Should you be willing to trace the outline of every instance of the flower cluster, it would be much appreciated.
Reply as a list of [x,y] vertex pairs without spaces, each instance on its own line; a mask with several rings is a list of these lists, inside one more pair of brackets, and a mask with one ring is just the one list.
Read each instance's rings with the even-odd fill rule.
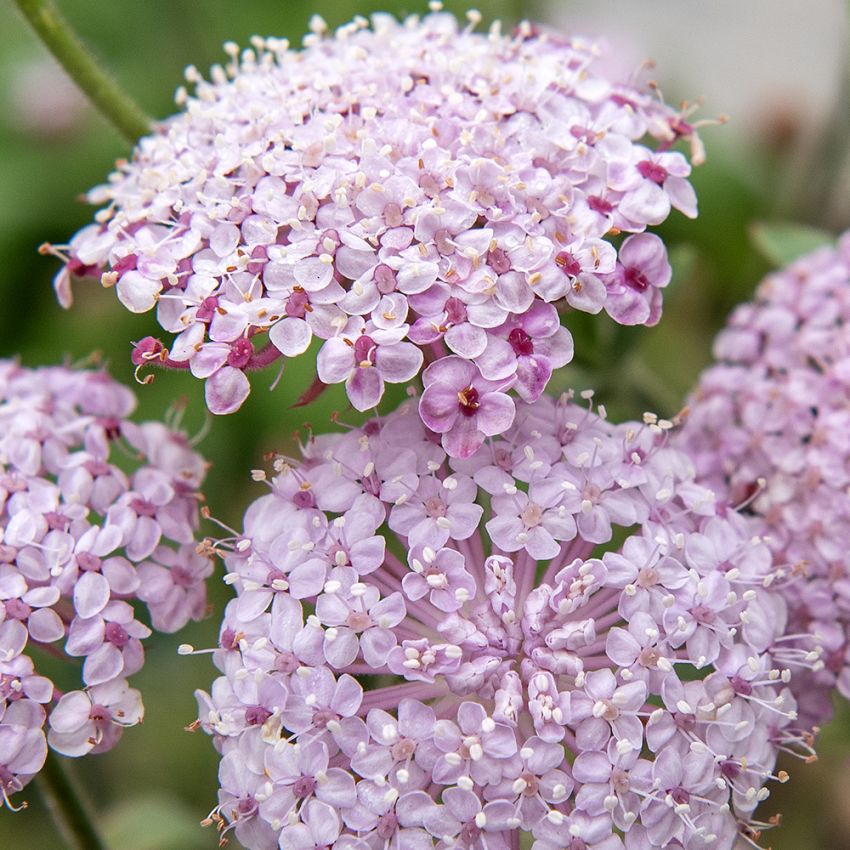
[[[135,345],[134,363],[187,369],[206,382],[206,403],[215,414],[235,412],[249,393],[248,371],[305,353],[318,338],[317,377],[324,384],[344,383],[352,406],[364,411],[378,404],[387,383],[410,383],[428,361],[450,354],[464,361],[470,387],[485,381],[533,402],[544,389],[553,370],[571,361],[574,343],[558,311],[606,312],[621,324],[653,324],[661,314],[662,291],[672,276],[663,242],[646,229],[664,222],[673,207],[692,218],[697,210],[688,157],[670,148],[681,138],[691,143],[695,163],[703,156],[693,125],[648,87],[610,81],[595,67],[599,46],[521,25],[512,35],[473,33],[478,16],[470,12],[471,25],[462,31],[453,17],[442,13],[400,22],[386,15],[358,19],[328,37],[319,21],[299,52],[280,39],[254,39],[254,50],[228,46],[232,60],[206,81],[190,68],[195,95],[180,91],[181,113],[161,125],[89,200],[104,207],[61,253],[66,263],[55,284],[60,299],[67,306],[72,276],[98,276],[133,313],[153,310],[171,343],[147,337]],[[493,425],[509,426],[513,409]]]
[[219,804],[210,817],[252,850],[280,848],[517,850],[522,832],[532,834],[534,850],[648,850],[655,847],[730,850],[740,836],[754,837],[753,809],[768,793],[778,749],[805,747],[788,684],[793,667],[807,671],[819,665],[817,654],[784,644],[786,601],[773,587],[771,550],[748,532],[748,523],[696,482],[688,457],[667,445],[671,424],[647,414],[643,423],[612,424],[586,404],[543,396],[532,404],[520,403],[513,427],[461,460],[447,457],[435,434],[422,427],[413,402],[359,429],[312,438],[299,461],[278,457],[268,491],[247,509],[243,533],[220,543],[236,598],[228,604],[214,659],[221,673],[208,694],[199,691],[199,723],[221,751]]
[[717,363],[704,373],[691,400],[687,423],[677,441],[693,457],[701,480],[752,517],[753,532],[762,535],[788,576],[783,584],[789,609],[788,642],[798,633],[815,632],[825,649],[825,668],[815,679],[801,679],[797,699],[810,723],[822,724],[831,715],[831,691],[836,685],[845,696],[850,696],[850,443],[850,235],[844,235],[837,249],[823,248],[770,275],[759,287],[755,300],[738,308],[714,344]]
[[[205,578],[212,572],[209,558],[197,555],[193,541],[198,521],[198,491],[206,465],[179,433],[157,422],[135,424],[127,419],[136,404],[132,393],[101,372],[58,368],[27,369],[4,360],[0,364],[0,796],[7,803],[43,765],[48,746],[68,757],[109,750],[125,728],[142,720],[141,695],[126,680],[144,665],[142,642],[152,631],[136,618],[131,600],[146,602],[154,629],[171,633],[205,612]],[[69,663],[55,683],[35,669],[39,655],[82,661],[82,690],[63,689],[80,676]],[[120,445],[133,470],[122,457],[120,465],[110,455]]]

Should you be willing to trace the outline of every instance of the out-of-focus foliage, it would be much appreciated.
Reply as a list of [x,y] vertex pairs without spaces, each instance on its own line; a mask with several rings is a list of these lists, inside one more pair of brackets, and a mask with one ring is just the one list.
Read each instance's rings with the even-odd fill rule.
[[[791,102],[747,149],[741,153],[721,143],[724,127],[704,129],[709,161],[693,175],[701,207],[697,222],[673,217],[663,230],[671,249],[674,277],[660,325],[652,329],[619,327],[599,317],[578,317],[571,329],[593,356],[567,367],[554,379],[552,389],[593,386],[614,416],[637,417],[648,408],[668,417],[675,413],[709,355],[712,337],[733,305],[745,298],[771,265],[811,246],[808,238],[850,226],[838,217],[824,220],[827,198],[787,189],[806,182],[776,177],[805,169],[832,177],[819,182],[826,192],[850,196],[842,166],[850,138],[842,138],[840,122],[824,131],[822,142],[801,151]],[[78,195],[104,179],[115,159],[129,154],[128,144],[62,86],[45,53],[7,3],[0,12],[0,356],[19,354],[26,365],[82,360],[97,351],[120,381],[132,382],[128,341],[157,331],[152,315],[132,316],[94,282],[76,286],[74,309],[67,313],[57,306],[49,283],[59,264],[35,251],[42,241],[61,243],[92,217]],[[93,803],[112,846],[128,850],[187,850],[216,847],[215,833],[195,826],[215,803],[217,757],[206,736],[183,731],[196,715],[192,690],[209,685],[213,672],[207,656],[177,657],[175,640],[155,635],[148,644],[146,667],[132,682],[145,694],[145,725],[128,732],[115,752],[69,765]],[[103,0],[58,0],[63,11],[123,85],[156,118],[173,113],[172,95],[189,63],[203,70],[224,57],[220,45],[228,39],[244,45],[253,33],[287,36],[297,44],[312,14],[321,13],[332,26],[369,11],[424,12],[427,4],[388,0],[150,0],[144,3],[108,3]],[[335,410],[345,422],[363,421],[350,411],[339,386],[305,409],[290,407],[312,378],[306,356],[287,369],[274,392],[262,392],[262,380],[238,415],[216,420],[200,447],[214,463],[205,488],[212,513],[223,523],[238,527],[243,507],[259,493],[248,471],[262,465],[265,452],[290,449],[310,423],[325,431]],[[821,742],[818,765],[791,765],[792,783],[766,805],[767,814],[781,808],[787,823],[768,839],[775,850],[839,850],[850,847],[846,806],[850,741],[850,714],[844,707]],[[175,406],[190,434],[207,427],[200,382],[178,374],[160,374],[150,386],[138,388],[143,416],[152,418]],[[0,813],[0,847],[35,850],[59,846],[34,785],[24,792],[31,809],[20,814]],[[210,618],[187,629],[178,639],[201,647],[214,645],[227,589],[214,583]],[[498,15],[509,24],[545,11],[521,0],[485,0],[477,4],[487,23]],[[698,34],[696,30],[680,33],[682,52]],[[667,83],[667,98],[699,96],[699,92],[672,91]],[[446,7],[462,15],[466,5],[447,1]],[[384,401],[389,409],[399,397],[399,390]],[[558,2],[562,21],[571,3]],[[797,224],[818,228],[815,233],[798,229]]]

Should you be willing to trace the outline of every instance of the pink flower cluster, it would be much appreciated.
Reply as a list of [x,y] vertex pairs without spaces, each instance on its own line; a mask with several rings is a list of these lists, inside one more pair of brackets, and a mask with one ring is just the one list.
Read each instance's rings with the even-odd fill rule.
[[788,646],[796,634],[813,632],[825,648],[825,667],[816,677],[800,678],[796,695],[803,716],[812,724],[821,725],[831,715],[831,692],[835,685],[844,696],[850,696],[850,441],[850,234],[844,236],[836,249],[823,248],[770,275],[759,287],[754,301],[738,308],[715,343],[716,364],[704,373],[690,403],[690,414],[677,443],[692,455],[701,479],[729,503],[745,505],[741,512],[750,515],[753,533],[761,534],[786,576],[781,585],[789,607]]
[[[280,39],[254,39],[254,50],[229,46],[231,61],[207,82],[190,68],[195,95],[179,94],[183,112],[163,123],[89,200],[106,206],[72,239],[55,286],[62,304],[69,305],[72,276],[98,276],[131,312],[156,311],[158,322],[172,338],[168,347],[150,336],[136,344],[135,364],[186,368],[205,382],[208,409],[220,415],[238,410],[250,391],[247,372],[303,353],[318,339],[318,378],[325,384],[344,383],[352,406],[365,411],[378,405],[387,383],[410,383],[426,363],[449,354],[462,360],[471,382],[490,382],[531,402],[541,394],[553,370],[571,361],[574,345],[558,311],[605,312],[622,324],[654,324],[661,314],[662,291],[672,276],[664,244],[646,229],[664,222],[673,207],[692,218],[697,211],[688,158],[670,149],[680,138],[693,143],[695,162],[703,155],[692,125],[648,87],[610,81],[595,68],[599,47],[522,25],[512,35],[479,34],[444,13],[400,22],[386,15],[357,19],[327,38],[319,22],[299,52]],[[491,427],[510,425],[507,415]]]
[[543,396],[532,404],[520,403],[513,426],[463,459],[448,458],[434,433],[423,428],[413,402],[357,430],[312,438],[299,461],[278,457],[268,491],[247,509],[243,534],[220,543],[237,597],[228,604],[214,660],[222,674],[208,694],[199,691],[199,721],[221,751],[219,804],[210,817],[251,850],[282,848],[518,850],[524,832],[537,850],[727,849],[759,831],[752,812],[768,793],[778,749],[807,749],[789,686],[792,671],[818,668],[818,653],[785,643],[786,601],[775,589],[770,548],[750,534],[748,523],[697,482],[687,456],[668,446],[670,424],[647,414],[643,423],[612,424],[586,404]]
[[[101,372],[53,368],[30,370],[9,361],[0,361],[0,796],[6,804],[42,767],[48,747],[71,757],[114,747],[124,728],[140,722],[143,712],[141,696],[126,680],[144,665],[142,642],[152,631],[136,618],[131,602],[137,598],[147,604],[154,629],[171,633],[206,612],[205,579],[212,571],[209,559],[196,553],[193,541],[198,521],[198,489],[207,467],[179,433],[155,421],[136,425],[127,419],[136,404],[132,393]],[[38,659],[50,656],[82,662],[82,690],[63,690],[79,676],[70,665],[57,684],[37,671]],[[119,442],[133,465],[129,475],[109,457]]]

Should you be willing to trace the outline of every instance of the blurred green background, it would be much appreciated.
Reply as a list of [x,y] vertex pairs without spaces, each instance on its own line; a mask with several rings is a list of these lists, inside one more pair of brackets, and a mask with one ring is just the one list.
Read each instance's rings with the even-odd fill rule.
[[[675,214],[664,228],[676,272],[661,324],[655,329],[622,329],[598,317],[574,325],[578,349],[593,352],[563,371],[553,388],[593,386],[615,416],[638,417],[644,409],[674,415],[710,354],[710,340],[734,304],[747,297],[770,264],[797,253],[808,237],[781,225],[804,225],[836,233],[848,226],[850,119],[846,105],[846,53],[842,49],[812,85],[825,106],[813,116],[810,96],[777,80],[769,95],[752,92],[757,109],[742,100],[730,126],[705,128],[708,161],[694,175],[702,212],[695,223]],[[105,179],[115,159],[129,154],[127,143],[77,97],[8,1],[0,13],[0,356],[20,355],[25,365],[82,360],[96,351],[121,381],[132,382],[128,341],[158,331],[152,314],[131,316],[99,285],[77,285],[74,308],[67,313],[56,306],[50,284],[59,264],[35,251],[43,240],[61,244],[92,216],[79,194]],[[175,652],[178,641],[212,647],[227,590],[215,584],[210,617],[174,638],[154,636],[147,644],[147,665],[132,681],[144,694],[147,718],[110,753],[71,764],[114,848],[125,850],[190,850],[216,847],[216,834],[197,825],[215,803],[217,757],[207,736],[182,730],[197,716],[192,690],[208,687],[214,674],[207,656],[180,658]],[[203,69],[222,59],[221,44],[228,39],[244,45],[253,33],[288,36],[297,44],[312,13],[321,13],[332,26],[369,11],[422,12],[425,5],[383,0],[154,0],[108,3],[103,0],[60,0],[59,6],[118,80],[152,115],[163,118],[174,111],[172,96],[188,63]],[[238,527],[244,506],[260,492],[248,474],[269,450],[293,450],[297,432],[308,423],[327,430],[334,410],[355,422],[338,387],[304,410],[290,407],[312,378],[305,359],[289,367],[275,392],[266,391],[275,375],[260,376],[239,415],[217,420],[199,448],[214,463],[204,490],[216,518]],[[822,737],[818,763],[789,765],[793,779],[767,803],[766,814],[782,810],[785,825],[765,838],[775,850],[846,850],[850,840],[850,711],[839,705],[837,719]],[[680,61],[657,71],[668,100],[702,95],[701,81],[679,71],[708,36],[716,39],[718,65],[731,66],[745,87],[748,71],[723,29],[723,15],[701,24],[699,3],[677,0],[693,14],[681,31],[665,34],[666,54],[677,53]],[[201,383],[180,374],[160,374],[151,386],[138,388],[140,417],[160,417],[171,405],[185,405],[184,426],[192,434],[206,424]],[[500,16],[508,25],[523,17],[550,20],[570,29],[573,13],[583,32],[595,35],[593,14],[607,4],[486,0],[477,5],[487,21]],[[23,793],[31,806],[20,814],[0,813],[0,849],[37,850],[61,847],[34,785]],[[763,30],[745,57],[764,76],[763,50],[771,46]],[[617,33],[635,56],[653,55],[640,34]],[[840,20],[839,45],[848,41],[843,5],[824,2]],[[651,16],[666,12],[662,0],[635,0]],[[792,32],[814,51],[824,46],[814,33]],[[721,2],[730,32],[736,29],[735,4]],[[711,98],[710,107],[725,112],[722,93]],[[462,15],[467,6],[449,1],[445,7]]]

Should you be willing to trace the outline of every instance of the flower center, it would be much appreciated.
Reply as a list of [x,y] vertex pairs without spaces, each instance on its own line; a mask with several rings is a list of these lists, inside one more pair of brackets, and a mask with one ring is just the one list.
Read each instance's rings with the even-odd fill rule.
[[464,415],[468,417],[475,415],[480,405],[478,390],[472,386],[469,386],[457,393],[459,404],[460,412]]
[[507,254],[502,248],[494,247],[489,250],[487,256],[487,261],[490,267],[498,274],[503,274],[511,270],[511,263]]
[[408,738],[403,738],[393,744],[390,751],[392,756],[395,761],[404,761],[412,756],[416,749],[416,741]]
[[644,292],[651,284],[646,276],[639,268],[633,267],[626,267],[624,270],[624,282],[633,289],[639,292]]
[[295,287],[287,300],[284,311],[287,316],[298,318],[304,318],[307,312],[310,308],[309,296],[299,287]]
[[109,622],[105,628],[105,639],[120,649],[126,646],[130,639],[126,630],[119,623]]
[[522,774],[520,778],[526,783],[521,793],[527,797],[532,797],[536,795],[538,791],[540,783],[538,777],[529,771],[527,771]]
[[535,502],[529,502],[523,510],[520,516],[526,528],[533,528],[537,526],[541,523],[543,515],[543,508]]
[[97,556],[88,552],[79,552],[76,557],[79,568],[84,571],[99,571],[101,567],[102,563],[101,559]]
[[449,297],[445,303],[444,308],[446,315],[446,322],[451,325],[455,325],[467,321],[467,312],[464,303],[459,299],[455,297]]
[[447,505],[438,497],[432,497],[427,499],[424,504],[427,515],[434,519],[447,516]]
[[534,353],[534,348],[532,339],[528,333],[520,328],[515,328],[508,334],[508,341],[514,352],[517,356],[528,356]]
[[581,266],[572,253],[565,251],[561,251],[556,255],[555,260],[556,264],[563,270],[564,274],[577,278],[581,271]]
[[354,353],[355,359],[361,368],[367,368],[374,365],[375,359],[376,344],[372,338],[365,334],[363,334],[354,341]]
[[261,726],[271,716],[271,712],[263,706],[257,705],[253,706],[250,706],[245,709],[245,721],[248,726]]
[[346,620],[346,625],[354,631],[362,631],[368,629],[372,624],[372,620],[368,613],[362,612],[351,612]]
[[662,166],[649,160],[645,160],[637,164],[637,169],[644,178],[653,182],[659,185],[663,184],[668,176],[667,170]]
[[293,793],[297,798],[302,799],[312,795],[316,786],[316,781],[314,777],[310,776],[302,776],[297,779],[293,785]]
[[648,567],[644,567],[639,572],[635,583],[640,587],[646,589],[654,586],[658,583],[659,579],[658,573],[654,568]]
[[661,656],[660,651],[655,647],[649,648],[649,647],[642,650],[637,659],[639,664],[644,667],[655,668]]
[[131,506],[138,516],[145,516],[151,518],[156,516],[157,507],[147,500],[140,498],[136,498],[131,501]]
[[611,784],[615,791],[619,793],[625,793],[629,791],[630,787],[629,778],[627,772],[620,768],[615,767],[612,771],[611,776]]
[[228,365],[240,369],[244,368],[247,365],[254,353],[253,345],[247,338],[240,338],[231,343],[231,349],[227,359]]

